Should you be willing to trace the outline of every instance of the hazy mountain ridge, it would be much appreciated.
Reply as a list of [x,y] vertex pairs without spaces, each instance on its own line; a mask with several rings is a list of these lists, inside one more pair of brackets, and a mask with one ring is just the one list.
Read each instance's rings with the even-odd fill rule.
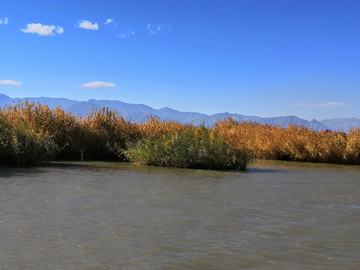
[[360,127],[360,119],[354,118],[355,117],[351,118],[344,118],[328,119],[321,121],[323,123],[328,126],[333,130],[342,130],[346,132],[348,132],[349,128],[352,127]]
[[3,94],[0,94],[0,106],[5,106],[3,105],[7,104],[11,105],[13,101],[13,99]]
[[350,127],[360,127],[360,119],[354,118],[346,118],[328,119],[321,121],[314,120],[310,121],[293,116],[268,117],[268,118],[253,116],[247,116],[239,114],[224,113],[220,113],[212,115],[208,115],[194,112],[182,112],[166,107],[159,109],[155,109],[143,104],[131,104],[113,100],[97,100],[91,99],[87,101],[77,101],[64,98],[53,98],[41,97],[35,98],[31,97],[27,98],[16,98],[14,99],[0,93],[0,106],[7,104],[12,104],[12,101],[18,102],[22,102],[26,100],[37,102],[48,105],[52,109],[59,105],[65,110],[71,112],[76,115],[78,114],[84,116],[91,111],[92,108],[99,109],[103,107],[107,107],[112,110],[116,110],[123,118],[139,123],[142,121],[144,122],[151,116],[158,116],[161,120],[182,122],[180,123],[198,125],[203,123],[207,126],[215,125],[216,121],[231,117],[235,120],[241,122],[245,121],[276,126],[288,127],[290,124],[295,125],[303,126],[317,130],[325,130],[327,129],[348,131]]

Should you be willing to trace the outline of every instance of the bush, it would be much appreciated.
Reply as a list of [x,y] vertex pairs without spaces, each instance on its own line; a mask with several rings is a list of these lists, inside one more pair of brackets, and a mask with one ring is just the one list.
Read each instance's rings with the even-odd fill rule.
[[128,150],[124,152],[125,156],[133,163],[159,166],[163,166],[187,168],[216,169],[235,169],[244,170],[251,160],[251,154],[228,146],[226,142],[210,130],[202,126],[197,129],[189,127],[183,132],[177,132],[176,135],[168,135],[163,138],[158,139],[152,136],[148,136],[137,142],[129,142],[127,145]]

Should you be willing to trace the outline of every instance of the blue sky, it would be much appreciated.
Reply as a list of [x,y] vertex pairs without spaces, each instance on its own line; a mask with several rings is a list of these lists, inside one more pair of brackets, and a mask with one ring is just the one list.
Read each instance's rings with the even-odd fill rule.
[[35,1],[12,0],[3,2],[0,7],[0,93],[13,97],[62,97],[78,100],[98,99],[117,100],[129,103],[145,104],[155,108],[168,107],[182,111],[192,111],[210,114],[226,112],[267,117],[293,115],[310,120],[345,117],[360,117],[360,1],[356,0],[195,0],[172,1],[168,0],[96,1],[87,0]]

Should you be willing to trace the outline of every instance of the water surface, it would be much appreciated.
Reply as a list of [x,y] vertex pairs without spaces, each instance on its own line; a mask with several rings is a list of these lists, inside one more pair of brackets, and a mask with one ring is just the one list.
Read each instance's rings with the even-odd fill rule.
[[88,162],[58,163],[36,168],[0,168],[0,269],[207,269],[360,269],[360,171],[359,166],[347,166],[286,162],[257,161],[245,172],[225,172],[137,166],[125,163]]

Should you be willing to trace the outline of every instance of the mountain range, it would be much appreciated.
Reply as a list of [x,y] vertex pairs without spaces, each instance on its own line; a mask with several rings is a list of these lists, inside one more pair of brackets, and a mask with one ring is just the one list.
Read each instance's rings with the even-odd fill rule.
[[90,112],[92,108],[99,109],[103,107],[107,107],[112,110],[116,110],[123,118],[137,123],[144,122],[151,116],[158,116],[161,120],[172,121],[172,120],[186,124],[199,125],[203,123],[207,126],[213,126],[217,121],[230,117],[240,122],[244,121],[283,127],[287,127],[291,124],[311,128],[319,131],[328,129],[333,131],[338,130],[342,130],[348,132],[350,127],[360,127],[360,119],[354,118],[344,118],[328,119],[320,121],[315,120],[309,121],[293,116],[267,117],[269,118],[254,116],[247,116],[239,114],[221,113],[209,115],[193,112],[182,112],[166,107],[159,109],[155,109],[143,104],[131,104],[113,100],[97,100],[91,99],[87,101],[78,101],[62,98],[35,97],[21,98],[12,98],[0,93],[0,106],[5,106],[5,104],[12,104],[13,100],[17,103],[27,100],[37,102],[48,105],[52,109],[61,104],[61,108],[76,115],[80,114],[83,116]]

